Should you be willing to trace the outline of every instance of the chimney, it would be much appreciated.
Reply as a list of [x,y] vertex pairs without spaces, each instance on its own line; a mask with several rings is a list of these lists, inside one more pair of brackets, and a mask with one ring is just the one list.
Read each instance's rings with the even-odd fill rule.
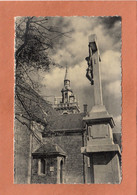
[[87,104],[84,104],[83,106],[84,110],[84,114],[86,117],[87,113]]

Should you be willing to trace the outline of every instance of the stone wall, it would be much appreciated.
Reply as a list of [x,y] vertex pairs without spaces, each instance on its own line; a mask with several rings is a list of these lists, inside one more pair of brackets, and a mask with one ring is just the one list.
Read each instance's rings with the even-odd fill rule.
[[[45,161],[45,174],[39,174],[38,169],[38,160],[40,159],[32,159],[32,174],[31,183],[47,184],[56,184],[57,182],[57,158],[46,158]],[[50,171],[51,163],[52,160],[52,167],[54,167],[54,171]]]
[[28,171],[30,148],[30,132],[26,126],[21,124],[21,123],[16,120],[15,122],[14,139],[14,183],[19,183],[23,184],[28,183]]
[[[32,133],[29,129],[28,127],[29,127],[34,130],[35,128],[34,126],[33,127],[32,126],[29,120],[27,120],[22,117],[18,117],[21,122],[20,122],[17,120],[15,120],[14,131],[14,183],[21,184],[31,183],[31,170],[32,152],[35,150],[40,146],[40,142],[34,137]],[[39,136],[39,140],[40,138],[39,134],[38,133],[37,136]],[[34,131],[35,133],[36,135],[36,132]]]
[[[65,151],[67,156],[66,155],[65,164],[65,178],[64,182],[68,184],[79,183],[83,183],[83,156],[81,153],[82,139],[82,135],[77,135],[73,134],[75,135],[56,136],[51,139],[53,140],[55,144],[56,143]],[[46,142],[46,140],[50,139],[51,138],[44,138]]]

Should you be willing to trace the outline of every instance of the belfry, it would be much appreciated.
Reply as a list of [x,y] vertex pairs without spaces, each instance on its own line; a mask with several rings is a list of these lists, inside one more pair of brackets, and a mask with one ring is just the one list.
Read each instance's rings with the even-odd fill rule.
[[73,92],[70,86],[70,80],[68,71],[68,67],[66,65],[66,70],[64,80],[64,86],[61,91],[62,95],[61,101],[59,102],[58,102],[56,97],[55,96],[54,103],[54,108],[55,110],[60,112],[62,115],[62,113],[65,114],[79,113],[80,111],[78,103],[76,99],[76,97]]

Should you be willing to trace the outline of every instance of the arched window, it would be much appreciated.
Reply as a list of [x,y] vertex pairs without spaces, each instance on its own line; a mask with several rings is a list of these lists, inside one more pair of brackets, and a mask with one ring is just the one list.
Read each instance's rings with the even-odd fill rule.
[[61,159],[60,166],[60,183],[63,183],[63,161]]
[[40,169],[41,167],[40,172],[41,174],[45,174],[45,160],[43,159],[41,159],[41,165]]

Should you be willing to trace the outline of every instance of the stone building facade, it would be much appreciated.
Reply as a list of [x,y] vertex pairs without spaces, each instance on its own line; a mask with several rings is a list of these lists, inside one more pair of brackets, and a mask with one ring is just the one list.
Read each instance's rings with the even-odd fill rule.
[[[51,117],[49,123],[46,127],[42,133],[43,145],[38,149],[32,153],[32,168],[31,183],[61,183],[72,184],[77,183],[75,184],[86,183],[94,183],[92,178],[90,157],[81,152],[81,148],[84,148],[85,145],[87,145],[87,138],[88,134],[87,130],[87,126],[84,119],[88,114],[86,105],[84,105],[84,112],[80,112],[78,104],[74,98],[75,97],[71,88],[70,87],[70,80],[68,77],[68,72],[66,68],[66,72],[64,80],[64,87],[62,91],[62,100],[60,103],[60,105],[55,102],[54,108],[58,114]],[[109,161],[110,156],[102,153],[102,157],[98,157],[96,152],[95,155],[95,163],[98,169],[100,161],[107,163],[106,161],[110,162]],[[113,135],[110,130],[111,136],[111,142],[114,136],[117,142],[117,136]],[[72,95],[73,97],[73,101],[77,106],[72,108]],[[98,180],[100,183],[100,177],[98,174]],[[109,167],[109,162],[108,164],[107,170]],[[108,181],[109,179],[111,183],[111,178],[110,180],[108,176]],[[44,171],[42,170],[44,165]],[[39,173],[41,169],[42,173]],[[66,94],[64,97],[64,92]],[[100,135],[98,133],[98,138]],[[106,142],[106,140],[103,141]]]
[[32,89],[28,84],[21,80],[19,80],[16,84],[16,88],[15,93],[16,91],[15,104],[15,111],[14,132],[14,183],[19,183],[23,184],[27,183],[31,183],[31,173],[32,167],[31,169],[32,159],[32,152],[41,146],[42,142],[42,132],[44,128],[45,128],[47,124],[48,116],[52,116],[56,114],[55,110],[43,99],[41,97],[37,92]]
[[[32,153],[32,173],[31,182],[34,183],[71,183],[69,184],[78,183],[84,183],[83,173],[84,169],[84,157],[81,153],[81,146],[84,146],[83,134],[84,132],[84,125],[82,120],[85,114],[80,112],[79,106],[72,89],[70,87],[70,81],[67,68],[66,67],[66,71],[64,79],[64,88],[61,90],[62,96],[62,100],[58,103],[55,101],[53,108],[57,111],[58,115],[55,115],[50,118],[49,123],[46,127],[42,134],[44,144],[37,150]],[[39,172],[40,168],[42,171],[42,160],[44,160],[44,166],[46,170],[41,174]],[[39,150],[43,151],[40,154]],[[54,150],[52,146],[55,146]]]

